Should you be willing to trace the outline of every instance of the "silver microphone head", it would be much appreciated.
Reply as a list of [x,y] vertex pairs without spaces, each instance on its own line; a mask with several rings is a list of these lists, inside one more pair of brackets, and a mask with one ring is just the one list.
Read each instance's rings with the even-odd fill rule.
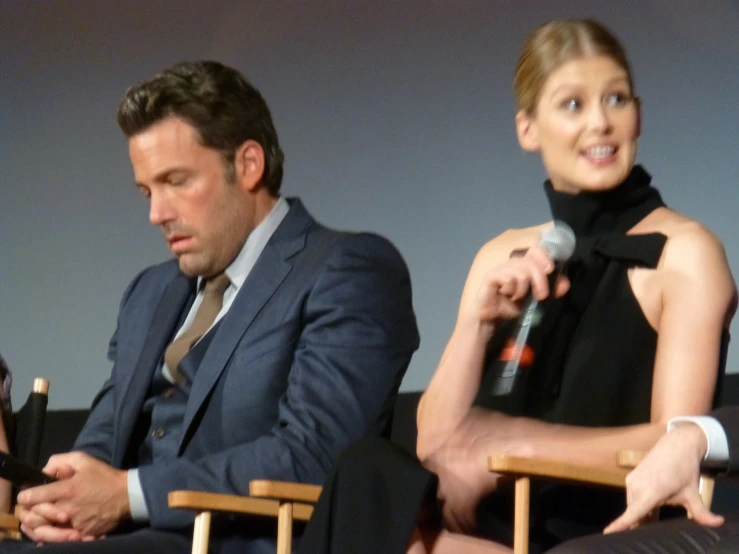
[[556,219],[553,227],[549,228],[543,232],[540,238],[539,245],[544,248],[555,262],[563,262],[568,260],[574,251],[576,243],[575,234],[568,224]]

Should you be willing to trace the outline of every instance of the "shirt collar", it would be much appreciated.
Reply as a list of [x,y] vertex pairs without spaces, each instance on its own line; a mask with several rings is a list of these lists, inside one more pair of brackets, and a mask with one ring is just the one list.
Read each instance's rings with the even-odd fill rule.
[[[266,217],[252,230],[237,256],[224,271],[231,281],[231,285],[237,292],[245,281],[251,270],[254,266],[269,240],[289,211],[290,207],[284,198],[280,197]],[[203,277],[198,277],[197,285],[199,291],[203,280]]]

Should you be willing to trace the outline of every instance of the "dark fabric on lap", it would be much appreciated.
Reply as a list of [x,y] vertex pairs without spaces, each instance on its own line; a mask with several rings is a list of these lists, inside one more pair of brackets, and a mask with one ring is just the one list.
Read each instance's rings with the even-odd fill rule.
[[547,552],[547,554],[589,554],[593,553],[604,554],[734,554],[739,551],[739,518],[728,519],[724,526],[717,528],[702,527],[691,520],[683,519],[646,525],[634,530],[610,535],[593,535],[565,543]]
[[370,438],[356,442],[342,454],[336,467],[324,486],[323,491],[312,517],[299,544],[299,554],[340,553],[350,552],[354,554],[401,553],[405,550],[419,511],[425,499],[435,499],[436,476],[422,468],[417,459],[386,440]]
[[[192,529],[185,529],[181,533],[145,528],[133,530],[125,526],[118,533],[96,541],[58,544],[49,544],[39,547],[29,541],[0,541],[0,554],[6,553],[71,554],[146,554],[150,553],[175,554],[189,554],[192,549]],[[208,546],[210,554],[274,553],[277,528],[275,518],[255,518],[251,516],[214,515],[211,527],[211,538]],[[302,530],[302,525],[296,522],[295,531],[298,535]]]
[[[0,541],[0,553],[24,552],[42,554],[138,554],[160,552],[171,554],[188,554],[192,547],[191,537],[176,533],[171,533],[149,529],[145,529],[125,535],[118,535],[95,541],[54,544],[48,544],[38,548],[34,542],[8,541]],[[215,553],[219,550],[210,550]]]

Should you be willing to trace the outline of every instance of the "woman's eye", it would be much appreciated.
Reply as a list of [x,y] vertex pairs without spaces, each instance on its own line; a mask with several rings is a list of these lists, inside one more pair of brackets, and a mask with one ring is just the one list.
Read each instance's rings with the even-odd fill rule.
[[581,104],[579,100],[573,98],[563,101],[561,105],[563,109],[572,112],[576,112],[581,108]]
[[614,107],[623,106],[629,102],[631,97],[629,95],[622,93],[618,92],[609,94],[606,98],[606,105]]

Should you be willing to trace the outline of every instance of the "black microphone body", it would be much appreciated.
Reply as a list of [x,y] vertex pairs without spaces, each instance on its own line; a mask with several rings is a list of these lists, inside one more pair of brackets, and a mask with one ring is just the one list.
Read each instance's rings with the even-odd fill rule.
[[532,366],[537,352],[536,330],[543,317],[547,303],[553,296],[556,283],[575,247],[575,237],[568,225],[558,221],[555,226],[543,233],[539,243],[554,260],[555,268],[548,276],[550,296],[542,301],[535,299],[530,290],[522,303],[521,315],[517,318],[511,329],[510,335],[500,353],[494,369],[496,373],[490,392],[492,396],[502,396],[511,394],[524,371]]

